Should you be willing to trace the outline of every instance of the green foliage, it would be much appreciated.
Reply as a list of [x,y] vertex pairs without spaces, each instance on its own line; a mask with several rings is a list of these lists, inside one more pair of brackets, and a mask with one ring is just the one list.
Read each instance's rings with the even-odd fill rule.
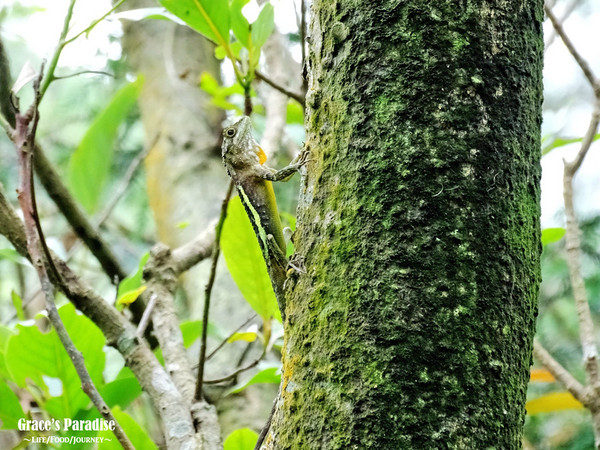
[[128,305],[137,299],[140,294],[145,290],[145,286],[142,285],[143,277],[143,270],[149,258],[149,252],[146,252],[139,261],[138,268],[135,273],[123,279],[119,284],[117,292],[117,298],[116,305]]
[[253,342],[258,338],[258,332],[248,331],[246,332],[238,332],[233,334],[226,342],[230,343],[238,341]]
[[271,367],[261,371],[254,375],[251,379],[244,383],[238,385],[231,389],[228,393],[238,393],[242,391],[248,387],[255,384],[264,383],[279,384],[281,381],[280,367]]
[[224,443],[224,450],[253,450],[256,443],[258,439],[258,434],[251,430],[247,428],[243,428],[234,431],[228,436]]
[[0,380],[0,413],[1,429],[17,429],[18,420],[25,417],[25,415],[20,404],[17,396],[9,387],[6,383]]
[[25,320],[25,317],[23,309],[23,301],[19,295],[13,290],[11,293],[11,297],[16,314],[18,319],[21,320]]
[[200,79],[200,88],[206,92],[211,96],[211,103],[220,108],[227,110],[234,110],[236,113],[241,115],[243,113],[243,109],[227,100],[232,95],[238,94],[244,96],[244,88],[237,82],[231,86],[225,87],[220,86],[215,78],[209,72],[202,72]]
[[0,260],[4,259],[15,263],[25,265],[29,265],[28,261],[19,254],[16,250],[7,248],[5,249],[0,249]]
[[[554,137],[550,143],[542,148],[542,155],[546,155],[551,151],[558,148],[571,144],[575,143],[579,143],[583,141],[583,138],[570,138]],[[593,139],[593,142],[600,139],[600,134],[596,134]]]
[[566,232],[565,228],[547,228],[542,231],[541,240],[544,247],[550,243],[558,242],[562,239]]
[[[130,415],[123,411],[118,407],[114,407],[112,412],[118,422],[122,427],[133,445],[134,448],[139,449],[145,449],[152,450],[158,448],[150,438],[146,432]],[[122,449],[122,447],[111,431],[102,431],[97,434],[100,437],[106,438],[111,440],[104,440],[102,445],[99,448],[103,450],[113,449],[118,450]]]
[[225,46],[229,41],[230,18],[229,7],[229,0],[160,0],[160,4],[176,16],[185,22],[188,26],[202,34],[217,44]]
[[113,406],[117,406],[121,408],[125,408],[142,393],[142,389],[137,379],[128,367],[124,367],[116,378],[116,379],[108,383],[101,387],[100,393],[108,405]]
[[275,296],[260,247],[251,224],[247,216],[239,197],[235,197],[229,202],[226,219],[224,223],[221,240],[221,247],[229,271],[248,304],[266,321],[272,318],[282,321]]
[[[202,331],[202,320],[195,320],[193,321],[188,321],[180,323],[180,329],[182,333],[184,345],[186,347],[190,347],[196,340],[200,338]],[[208,324],[208,336],[212,337],[218,340],[223,340],[222,334],[218,328],[210,322]]]
[[[13,389],[14,386],[27,390],[47,416],[54,419],[73,418],[95,418],[100,416],[82,389],[81,382],[69,357],[61,343],[54,329],[46,333],[41,332],[35,323],[17,324],[14,330],[8,327],[0,327],[0,418],[3,422],[3,428],[15,429],[17,420],[26,416]],[[103,348],[106,343],[102,332],[86,317],[76,312],[73,304],[67,303],[59,309],[59,314],[74,344],[84,357],[87,370],[101,394],[118,419],[123,418],[123,426],[131,439],[139,444],[135,448],[155,448],[145,432],[127,415],[119,409],[127,406],[141,394],[141,387],[131,371],[127,368],[122,369],[116,379],[108,383],[104,382],[105,355]],[[112,433],[110,438],[117,442]]]
[[[233,65],[237,80],[245,89],[249,89],[254,76],[254,71],[258,64],[260,56],[260,50],[274,29],[274,10],[272,5],[268,2],[263,6],[256,20],[251,25],[242,13],[242,9],[250,0],[159,0],[160,4],[190,27],[214,42],[218,46],[214,54],[220,59],[226,57],[230,59]],[[231,34],[238,40],[231,42]],[[242,46],[246,51],[242,59]]]
[[119,127],[137,100],[143,84],[142,77],[120,89],[113,97],[108,105],[96,118],[91,125],[77,148],[71,157],[69,165],[68,176],[69,187],[74,196],[89,213],[94,212],[98,205],[104,185],[110,172],[112,160],[114,142]]
[[[44,334],[33,324],[28,326],[17,324],[17,333],[9,339],[5,357],[7,367],[13,382],[22,388],[28,387],[28,378],[44,392],[49,392],[46,382],[49,377],[58,379],[62,386],[62,395],[49,398],[44,406],[53,416],[59,418],[72,417],[78,410],[86,407],[90,399],[81,391],[80,381],[71,361],[54,330]],[[60,315],[78,349],[83,355],[92,380],[96,383],[101,383],[105,358],[102,348],[106,342],[101,332],[89,319],[76,313],[74,308],[70,303],[60,308]]]

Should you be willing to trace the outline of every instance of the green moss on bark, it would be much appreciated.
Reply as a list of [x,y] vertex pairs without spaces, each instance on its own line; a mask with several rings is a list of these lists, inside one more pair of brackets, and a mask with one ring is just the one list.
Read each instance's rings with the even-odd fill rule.
[[519,448],[539,282],[539,136],[541,119],[542,1],[426,0],[368,2],[364,0],[330,1],[314,1],[307,145],[312,151],[299,212],[296,251],[305,258],[306,274],[299,274],[289,289],[282,398],[269,444],[275,448],[380,449],[427,448]]

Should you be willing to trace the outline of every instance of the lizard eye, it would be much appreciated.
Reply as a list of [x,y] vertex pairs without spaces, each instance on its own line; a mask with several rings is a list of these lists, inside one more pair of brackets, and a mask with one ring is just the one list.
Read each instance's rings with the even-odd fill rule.
[[233,128],[227,128],[225,131],[225,135],[230,138],[234,137],[236,133],[236,130]]

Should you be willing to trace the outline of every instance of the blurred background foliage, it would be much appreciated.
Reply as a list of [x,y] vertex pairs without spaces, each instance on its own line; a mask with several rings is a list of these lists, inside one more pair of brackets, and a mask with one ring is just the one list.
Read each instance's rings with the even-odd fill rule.
[[[70,157],[95,118],[106,106],[109,99],[131,79],[120,44],[122,33],[118,20],[93,31],[84,45],[74,46],[61,70],[61,76],[84,70],[102,71],[108,74],[89,73],[54,82],[42,104],[38,137],[65,180]],[[585,381],[578,327],[565,258],[564,238],[544,246],[537,337],[557,360],[580,381]],[[578,138],[584,134],[594,99],[589,85],[546,20],[545,26],[546,44],[544,122],[543,129],[544,145],[559,138]],[[51,50],[64,13],[66,2],[31,1],[8,1],[0,8],[0,30],[5,48],[10,57],[12,77],[16,78],[21,67],[28,61],[36,68]],[[102,232],[128,271],[134,272],[141,257],[154,244],[156,231],[149,206],[144,170],[139,168]],[[582,265],[592,312],[596,325],[600,325],[600,188],[598,144],[594,144],[576,180],[576,201],[580,223],[583,257]],[[595,442],[587,410],[574,408],[563,409],[559,402],[549,407],[550,411],[528,414],[525,426],[524,445],[525,449],[592,449]],[[0,318],[2,325],[14,326],[18,319],[12,292],[25,293],[23,300],[27,317],[33,317],[41,308],[27,286],[37,281],[30,268],[11,253],[9,243],[0,235]],[[565,29],[577,47],[588,60],[596,74],[600,76],[600,54],[597,50],[600,3],[595,0],[558,0],[551,3],[556,12],[565,22]],[[577,150],[577,143],[556,147],[543,157],[542,207],[542,228],[565,227],[562,200],[562,158],[571,159]],[[118,130],[111,171],[102,195],[101,204],[111,198],[132,161],[144,150],[144,133],[138,109],[134,107]],[[42,189],[38,189],[38,203],[51,248],[64,257],[73,249],[75,239],[64,219]],[[84,247],[70,255],[78,272],[108,299],[115,297],[114,287],[98,272],[98,265]],[[16,203],[17,169],[14,147],[8,139],[0,139],[0,180],[12,201]],[[299,37],[282,18],[287,14],[288,21],[295,22],[296,18],[290,2],[273,2],[277,6],[276,23],[286,36],[293,53],[297,54]],[[128,411],[144,429],[154,428],[154,419],[147,401],[142,395],[128,407]],[[294,214],[298,179],[289,183],[276,185],[280,209],[289,214]],[[530,401],[565,390],[557,381],[530,382],[528,397]],[[300,146],[304,136],[296,106],[288,110],[289,133]],[[243,98],[238,92],[225,100],[237,109],[243,108]],[[98,2],[99,12],[92,12],[88,19],[97,18],[110,7],[109,2]],[[238,439],[256,439],[251,431],[242,429],[230,442]],[[278,168],[290,159],[286,154],[276,156],[271,165]],[[110,372],[112,361],[120,358],[108,348],[106,370]],[[255,123],[259,136],[264,128],[264,118],[257,114]],[[225,66],[222,74],[231,84],[235,81]],[[27,104],[31,97],[26,88],[22,95],[22,104]],[[214,336],[227,335],[215,325]],[[256,111],[261,112],[260,98],[256,98]],[[213,86],[212,95],[223,105]],[[47,46],[40,45],[39,39],[50,41]],[[538,362],[534,362],[534,369],[542,369]],[[43,36],[31,39],[36,33]]]

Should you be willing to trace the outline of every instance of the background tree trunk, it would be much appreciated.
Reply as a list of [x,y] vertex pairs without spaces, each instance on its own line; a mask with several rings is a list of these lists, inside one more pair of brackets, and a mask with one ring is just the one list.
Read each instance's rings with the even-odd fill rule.
[[498,2],[476,0],[467,2],[415,0],[405,2],[335,1],[315,0],[312,24],[307,124],[310,155],[299,212],[295,251],[304,258],[306,273],[293,274],[289,285],[282,393],[265,446],[275,448],[469,448],[520,448],[538,293],[540,243],[539,222],[540,134],[542,91],[542,0],[513,0]]
[[[145,83],[139,100],[142,120],[148,145],[159,132],[160,136],[145,161],[149,202],[155,218],[158,240],[173,248],[188,242],[204,231],[218,216],[229,181],[221,159],[220,140],[221,126],[225,113],[209,103],[211,98],[199,87],[200,74],[205,71],[220,82],[220,61],[214,57],[214,44],[189,28],[160,19],[126,23],[123,45],[128,63],[135,73],[144,74]],[[253,313],[235,286],[221,257],[213,293],[210,320],[227,334],[246,321]],[[244,393],[218,400],[219,416],[224,437],[234,429],[246,426],[260,428],[271,407],[272,390],[268,385],[265,395]],[[183,305],[179,304],[182,320],[201,316],[204,298],[204,288],[208,279],[210,264],[205,262],[193,268],[182,277],[187,303]],[[232,372],[243,350],[240,346],[226,346],[207,364],[208,378],[218,378]],[[145,0],[128,0],[126,9],[156,6],[156,2]],[[189,357],[193,362],[197,359],[198,347],[193,347]],[[246,414],[248,403],[259,413],[255,415]],[[222,388],[213,388],[213,400],[217,400]],[[257,348],[250,351],[249,360],[261,350]],[[209,342],[212,348],[219,342]]]

